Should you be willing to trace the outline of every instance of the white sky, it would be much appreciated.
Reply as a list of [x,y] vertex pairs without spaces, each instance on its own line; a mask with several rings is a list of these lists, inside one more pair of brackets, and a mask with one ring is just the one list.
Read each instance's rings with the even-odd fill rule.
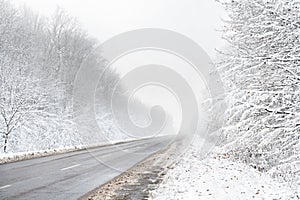
[[93,36],[99,39],[99,41],[104,41],[113,36],[126,31],[141,28],[162,28],[176,31],[189,37],[195,41],[204,48],[211,57],[215,58],[215,53],[214,49],[222,47],[223,43],[220,37],[220,33],[215,30],[220,29],[221,23],[220,17],[224,15],[222,8],[213,0],[13,0],[16,2],[22,4],[24,3],[35,10],[44,15],[51,15],[58,6],[62,7],[71,15],[77,18],[83,27]]

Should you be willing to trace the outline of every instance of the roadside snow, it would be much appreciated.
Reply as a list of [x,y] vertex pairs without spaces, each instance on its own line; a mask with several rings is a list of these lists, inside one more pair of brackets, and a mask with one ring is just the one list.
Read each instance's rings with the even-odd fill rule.
[[238,163],[230,161],[228,159],[210,155],[208,158],[202,159],[198,156],[197,149],[194,145],[183,155],[174,168],[169,170],[159,188],[151,192],[150,199],[160,200],[173,199],[190,199],[188,200],[199,199],[233,200],[264,199],[281,199],[285,200],[290,199],[299,199],[296,193],[297,189],[295,185],[289,185],[286,183],[281,183],[273,179],[267,174],[261,173],[254,169],[242,163]]
[[[25,160],[42,157],[58,154],[61,154],[71,152],[79,151],[81,150],[94,148],[103,146],[119,144],[121,143],[128,142],[136,141],[136,139],[131,139],[127,138],[129,139],[111,141],[110,143],[101,143],[90,145],[80,145],[76,146],[64,147],[52,149],[35,151],[31,151],[14,153],[0,153],[0,165],[3,164],[8,163]],[[142,139],[146,139],[151,137],[146,137]]]
[[2,164],[14,162],[18,161],[25,160],[42,157],[58,154],[62,154],[64,153],[78,151],[87,148],[82,145],[79,146],[69,147],[53,149],[44,150],[36,151],[21,152],[15,153],[4,153],[0,154],[0,164]]

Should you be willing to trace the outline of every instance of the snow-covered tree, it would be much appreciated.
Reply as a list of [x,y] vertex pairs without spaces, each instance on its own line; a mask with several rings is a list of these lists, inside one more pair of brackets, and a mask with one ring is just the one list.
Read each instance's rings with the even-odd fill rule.
[[[58,9],[50,19],[36,14],[26,7],[15,7],[10,0],[0,0],[0,128],[1,136],[0,147],[5,151],[23,151],[70,146],[92,141],[82,141],[76,132],[76,128],[75,123],[72,118],[72,101],[73,83],[77,72],[85,58],[92,53],[98,41],[92,38],[80,27],[75,18],[69,16],[62,9]],[[115,72],[110,71],[104,80],[99,83],[100,100],[104,102],[103,106],[109,105],[108,100],[113,88],[114,83],[118,81],[118,76]],[[101,109],[98,115],[109,116],[109,119],[100,117],[102,125],[106,127],[113,126],[112,114],[106,113],[107,109]],[[99,68],[104,61],[100,54],[95,54],[95,59],[99,61]],[[116,132],[116,139],[118,135]],[[98,142],[94,140],[91,142]]]
[[29,79],[26,77],[18,74],[19,72],[14,69],[9,69],[9,71],[1,70],[2,74],[0,79],[1,83],[0,94],[1,92],[0,105],[0,121],[1,132],[4,138],[4,144],[3,149],[5,153],[7,150],[7,146],[9,137],[11,133],[15,131],[18,127],[23,126],[32,126],[33,121],[39,120],[42,116],[46,114],[44,108],[45,110],[46,102],[45,93],[40,89],[37,80]]
[[32,69],[32,62],[33,56],[31,55],[33,38],[29,31],[27,26],[23,23],[23,19],[18,11],[7,1],[1,1],[0,6],[0,29],[2,33],[0,37],[1,44],[0,49],[0,123],[0,130],[4,139],[3,148],[4,152],[6,152],[10,134],[16,130],[20,125],[28,125],[32,120],[36,120],[36,115],[43,113],[43,111],[45,100],[45,93],[40,90],[39,86],[39,82],[37,78],[33,76]]
[[273,172],[277,176],[281,176],[289,180],[295,177],[299,181],[300,173],[299,168],[300,130],[300,7],[300,1],[296,0],[233,0],[227,1],[220,0],[221,4],[225,7],[229,18],[224,28],[224,38],[228,43],[227,50],[222,52],[223,60],[219,65],[219,69],[223,77],[224,82],[227,87],[229,109],[227,113],[226,124],[223,130],[224,142],[228,145],[224,147],[231,155],[248,163],[259,170]]

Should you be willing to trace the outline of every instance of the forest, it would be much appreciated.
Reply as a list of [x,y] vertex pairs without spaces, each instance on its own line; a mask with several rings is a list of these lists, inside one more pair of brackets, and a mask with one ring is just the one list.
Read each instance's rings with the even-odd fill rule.
[[[1,141],[0,146],[2,152],[23,152],[35,150],[53,149],[60,147],[72,146],[91,143],[95,140],[86,141],[76,133],[76,128],[72,118],[72,97],[73,83],[77,72],[81,64],[84,60],[92,51],[98,43],[96,39],[89,36],[86,31],[82,29],[77,20],[65,13],[63,9],[58,8],[51,18],[41,16],[35,13],[27,7],[16,7],[11,1],[1,0],[0,5],[0,109],[0,125]],[[103,97],[109,88],[109,84],[117,79],[117,75],[112,73],[101,85],[99,89]],[[100,123],[107,128],[113,128],[109,114],[106,113]],[[99,54],[99,60],[103,60]],[[105,102],[105,97],[101,102]]]

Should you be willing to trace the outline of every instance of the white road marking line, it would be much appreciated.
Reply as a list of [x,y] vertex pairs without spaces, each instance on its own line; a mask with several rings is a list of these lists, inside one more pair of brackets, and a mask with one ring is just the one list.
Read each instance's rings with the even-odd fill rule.
[[0,188],[0,189],[4,189],[12,186],[10,185],[6,185],[1,187]]
[[61,169],[62,171],[73,168],[80,166],[80,164],[78,164],[64,168]]

